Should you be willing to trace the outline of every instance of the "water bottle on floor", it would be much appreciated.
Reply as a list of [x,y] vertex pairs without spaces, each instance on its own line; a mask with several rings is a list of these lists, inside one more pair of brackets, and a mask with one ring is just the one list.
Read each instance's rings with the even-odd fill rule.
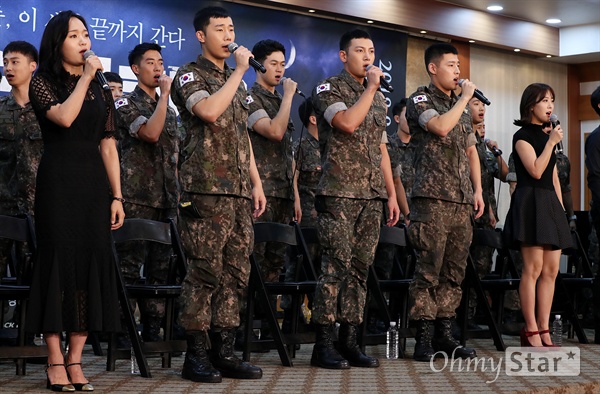
[[387,332],[387,342],[386,355],[387,359],[397,359],[399,355],[398,349],[399,339],[398,334],[398,330],[396,326],[396,322],[392,321],[389,328]]
[[554,344],[558,346],[562,346],[562,338],[563,324],[561,319],[561,315],[555,315],[555,319],[553,323],[553,336],[552,340]]

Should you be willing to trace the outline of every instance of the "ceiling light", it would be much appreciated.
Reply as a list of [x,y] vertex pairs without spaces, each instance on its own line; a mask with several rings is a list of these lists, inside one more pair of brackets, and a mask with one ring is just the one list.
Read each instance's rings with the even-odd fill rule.
[[492,11],[499,11],[503,10],[503,7],[499,5],[491,5],[487,7],[487,10]]
[[550,58],[553,56],[551,55],[546,55],[546,58]]
[[313,9],[309,9],[308,12],[310,13],[314,13],[317,12]]
[[373,24],[374,22],[371,20],[367,20],[368,25],[369,24]]
[[473,40],[470,40],[467,42],[471,43],[475,43],[477,41]]
[[546,23],[553,24],[557,24],[563,22],[560,19],[556,18],[550,18],[546,20]]
[[425,34],[428,32],[424,30],[421,30],[420,32],[421,34]]
[[517,48],[513,50],[515,51],[513,52],[520,52],[521,50]]

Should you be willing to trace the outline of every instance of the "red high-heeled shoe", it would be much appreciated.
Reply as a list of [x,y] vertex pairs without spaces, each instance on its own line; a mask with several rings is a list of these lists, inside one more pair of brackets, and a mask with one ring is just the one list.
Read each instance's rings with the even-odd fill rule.
[[553,343],[547,344],[541,337],[542,334],[550,333],[550,330],[548,329],[543,330],[539,331],[540,336],[542,343],[543,346],[546,347],[560,347],[560,346]]
[[528,337],[535,336],[533,335],[538,335],[541,333],[538,331],[532,331],[530,332],[525,330],[525,327],[523,327],[520,333],[520,338],[521,346],[524,347],[534,347],[529,341]]

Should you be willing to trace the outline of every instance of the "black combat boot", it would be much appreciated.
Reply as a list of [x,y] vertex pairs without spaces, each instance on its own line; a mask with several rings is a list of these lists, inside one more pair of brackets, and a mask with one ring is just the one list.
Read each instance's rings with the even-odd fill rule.
[[214,368],[209,360],[207,352],[207,333],[204,331],[186,331],[187,349],[182,371],[182,378],[196,382],[215,383],[220,383],[222,379],[220,372]]
[[339,344],[338,349],[340,354],[348,361],[351,366],[360,367],[379,367],[379,359],[365,355],[361,350],[357,342],[357,326],[345,323],[340,325],[339,336]]
[[476,351],[471,348],[462,347],[459,342],[452,335],[452,325],[453,319],[449,318],[437,318],[435,321],[435,335],[432,341],[433,348],[437,351],[445,352],[448,357],[457,358],[462,358],[464,359],[476,357]]
[[432,347],[432,320],[423,319],[418,320],[416,325],[417,329],[415,338],[416,340],[413,357],[417,361],[423,361],[427,362],[431,361],[434,357],[434,350]]
[[262,369],[240,359],[235,355],[234,350],[235,334],[236,328],[224,329],[218,332],[211,332],[211,338],[212,346],[210,356],[210,360],[216,369],[218,369],[224,377],[239,379],[258,379],[262,378]]
[[351,367],[347,360],[343,358],[333,346],[332,333],[332,325],[316,325],[316,342],[313,348],[313,351],[311,359],[311,365],[323,368],[332,369],[347,369]]
[[146,317],[142,319],[143,321],[142,339],[146,342],[157,342],[162,341],[163,338],[161,337],[160,332],[162,319],[154,317]]

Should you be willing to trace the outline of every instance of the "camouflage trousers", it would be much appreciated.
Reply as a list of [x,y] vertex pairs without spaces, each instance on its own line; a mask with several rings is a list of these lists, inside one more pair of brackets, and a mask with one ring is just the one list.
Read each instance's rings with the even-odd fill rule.
[[[396,245],[386,244],[378,244],[376,250],[374,258],[373,266],[378,278],[383,280],[390,279],[393,268],[394,259],[397,249]],[[370,297],[368,307],[371,311],[378,311],[378,307],[377,303],[373,297]],[[389,214],[387,207],[387,204],[384,204],[384,210],[382,218],[382,223],[384,223]]]
[[[476,272],[480,279],[491,272],[493,252],[494,254],[494,248],[486,246],[474,246],[471,250],[471,254]],[[477,295],[475,291],[471,291],[469,297],[469,307],[473,312],[477,305]],[[475,222],[474,228],[479,229],[489,230],[493,231],[494,229],[489,224],[482,224]]]
[[[286,261],[287,253],[287,247],[285,244],[272,242],[273,243],[261,243],[254,246],[254,254],[261,269],[264,280],[268,282],[278,281]],[[291,222],[294,214],[294,206],[292,200],[273,197],[268,197],[268,203],[265,212],[255,222],[271,222],[287,224]]]
[[[317,275],[320,275],[321,257],[321,249],[320,244],[308,244],[307,246],[311,259]],[[285,272],[285,282],[297,281],[296,277],[298,268],[298,263],[295,259],[291,259],[288,263]],[[282,309],[288,309],[292,307],[292,296],[288,295],[282,295],[280,305]],[[314,300],[314,294],[308,294],[309,304],[309,308],[312,309],[312,305]]]
[[205,195],[184,193],[181,198],[182,202],[192,201],[197,207],[197,217],[180,216],[180,231],[188,262],[187,273],[182,285],[182,293],[180,299],[180,324],[188,331],[206,331],[212,327],[229,329],[239,326],[239,296],[246,292],[250,273],[249,257],[254,241],[251,201],[241,197],[225,195]]
[[322,252],[321,274],[316,288],[312,318],[315,324],[330,324],[336,322],[358,325],[362,322],[366,296],[368,271],[372,263],[380,232],[383,204],[379,199],[369,200],[329,197],[317,197],[315,204],[318,212],[318,231]]
[[[169,262],[172,251],[170,246],[153,242],[137,241],[121,243],[117,247],[122,275],[127,284],[133,284],[139,281],[141,277],[146,277],[145,283],[154,284],[165,284],[167,281]],[[176,210],[155,208],[126,202],[123,207],[128,218],[136,218],[160,221],[166,221],[170,218],[176,218]],[[138,302],[142,319],[149,318],[160,318],[164,316],[165,308],[163,299],[143,299]],[[135,308],[135,300],[130,300],[130,305],[133,311]]]
[[461,284],[465,275],[466,263],[473,232],[472,221],[472,206],[468,204],[461,204],[439,200],[424,198],[412,198],[411,222],[408,231],[409,238],[417,256],[413,281],[409,288],[411,304],[409,315],[411,320],[445,318],[454,317],[462,296]]
[[[504,300],[504,308],[509,310],[516,311],[521,310],[521,306],[519,294],[517,290],[510,290],[505,293]],[[511,250],[511,256],[518,274],[520,275],[522,271],[523,265],[522,255],[521,255],[520,251],[515,250]]]

